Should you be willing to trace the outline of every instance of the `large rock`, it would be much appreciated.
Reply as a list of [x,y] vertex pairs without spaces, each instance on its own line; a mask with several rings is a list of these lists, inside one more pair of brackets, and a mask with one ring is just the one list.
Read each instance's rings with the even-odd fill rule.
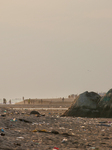
[[94,92],[89,92],[87,91],[83,93],[78,96],[74,102],[62,116],[71,116],[86,117],[94,117],[94,116],[98,117],[99,115],[99,110],[96,108],[98,108],[98,104],[100,100],[101,96]]
[[100,110],[100,117],[104,117],[108,118],[112,117],[112,89],[111,89],[105,94],[106,95],[102,97],[98,105]]
[[105,94],[106,95],[102,97],[99,103],[100,108],[101,107],[104,107],[108,105],[110,107],[112,107],[112,89],[111,89]]

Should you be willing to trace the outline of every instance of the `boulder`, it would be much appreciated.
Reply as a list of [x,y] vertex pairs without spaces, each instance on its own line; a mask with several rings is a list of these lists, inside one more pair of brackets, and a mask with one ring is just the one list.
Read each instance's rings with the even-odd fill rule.
[[96,108],[98,108],[98,104],[101,98],[99,94],[98,96],[98,94],[94,92],[89,92],[87,91],[83,93],[78,96],[73,103],[68,109],[62,116],[70,116],[85,117],[94,117],[94,116],[98,117],[99,115],[99,110]]
[[35,114],[40,115],[40,113],[39,112],[34,110],[35,111],[31,111],[30,114],[32,114],[37,115]]
[[112,89],[110,89],[101,99],[98,105],[100,110],[100,117],[102,117],[111,118],[112,116]]

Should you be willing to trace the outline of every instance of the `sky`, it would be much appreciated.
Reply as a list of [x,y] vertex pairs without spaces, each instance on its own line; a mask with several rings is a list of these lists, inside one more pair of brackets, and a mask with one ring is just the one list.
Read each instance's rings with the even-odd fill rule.
[[107,92],[112,86],[112,0],[64,0],[21,0],[0,0],[0,98],[15,98],[19,97],[32,98],[45,98],[66,97],[71,94],[79,94],[86,91],[103,92]]

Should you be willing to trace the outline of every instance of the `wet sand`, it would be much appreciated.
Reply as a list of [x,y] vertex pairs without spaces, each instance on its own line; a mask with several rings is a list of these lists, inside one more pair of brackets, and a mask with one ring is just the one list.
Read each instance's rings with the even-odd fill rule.
[[[98,150],[107,150],[112,149],[112,142],[111,144],[112,138],[112,119],[110,118],[91,118],[71,117],[60,117],[61,115],[65,110],[60,109],[56,110],[57,109],[38,110],[38,112],[42,115],[38,116],[37,116],[33,114],[31,116],[30,112],[33,111],[28,109],[32,107],[26,107],[22,105],[21,106],[19,105],[15,106],[15,105],[8,107],[10,106],[4,107],[6,106],[0,105],[0,115],[1,113],[0,120],[0,149],[7,150],[14,150],[12,149],[21,150],[51,150],[55,147],[59,148],[59,150],[73,150],[77,149],[84,150],[82,149],[89,150],[95,149]],[[12,109],[14,108],[19,108],[21,109]],[[64,105],[60,107],[64,108]],[[22,110],[21,108],[25,108],[27,108]]]

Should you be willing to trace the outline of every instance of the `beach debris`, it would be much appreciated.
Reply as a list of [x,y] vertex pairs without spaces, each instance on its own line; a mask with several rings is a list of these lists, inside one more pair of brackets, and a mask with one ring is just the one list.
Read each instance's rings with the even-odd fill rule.
[[111,121],[108,121],[108,123],[112,123]]
[[40,123],[32,123],[32,125],[38,125]]
[[37,132],[39,130],[36,129],[31,132]]
[[54,147],[53,150],[59,150],[59,148],[58,147]]
[[62,141],[62,143],[66,143],[68,141],[65,137]]
[[60,129],[64,130],[65,128],[66,127],[61,127],[58,129]]
[[101,123],[109,123],[106,121],[100,121],[102,122],[98,122]]
[[4,132],[4,129],[1,129],[1,132]]
[[51,133],[55,134],[59,134],[59,132],[55,130],[52,130]]
[[97,126],[104,126],[111,127],[111,125],[104,124],[100,123],[102,124],[97,124]]
[[33,122],[23,119],[18,119],[21,121],[28,123],[32,123]]
[[5,127],[5,129],[10,129],[7,127]]
[[62,133],[62,135],[66,136],[70,136],[70,134],[66,133]]
[[1,136],[5,136],[5,133],[1,133]]
[[21,112],[21,114],[26,114],[23,112]]
[[14,143],[14,145],[21,146],[21,144],[19,143]]
[[45,129],[41,129],[43,130],[38,130],[38,132],[47,132],[47,133],[49,132]]
[[17,137],[16,140],[23,139],[25,138],[23,137]]
[[17,121],[16,118],[12,118],[14,119],[11,119],[9,120],[14,122]]
[[35,114],[39,115],[41,114],[37,111],[31,111],[30,114],[32,114],[37,115]]
[[6,114],[1,114],[2,117],[6,117]]

